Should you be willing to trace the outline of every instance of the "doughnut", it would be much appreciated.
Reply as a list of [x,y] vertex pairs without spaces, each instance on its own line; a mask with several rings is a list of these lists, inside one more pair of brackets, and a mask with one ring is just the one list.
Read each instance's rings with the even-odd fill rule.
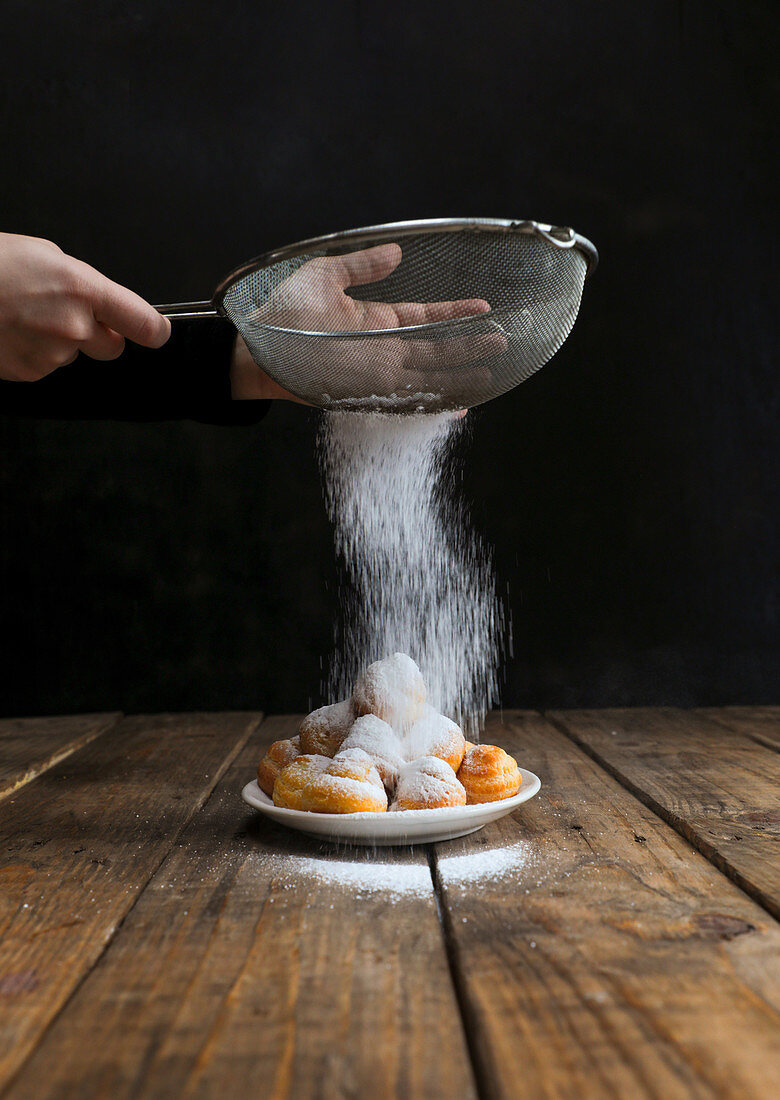
[[359,749],[351,749],[338,754],[332,759],[319,755],[302,755],[282,769],[274,786],[273,801],[276,806],[306,811],[335,814],[363,812],[382,812],[387,810],[387,796],[381,779],[368,754]]
[[392,791],[395,787],[399,770],[404,762],[402,744],[390,725],[375,715],[369,714],[360,717],[355,721],[341,746],[341,752],[355,748],[366,752],[374,764],[387,790]]
[[300,738],[296,736],[291,739],[277,741],[272,744],[258,766],[257,773],[257,781],[259,786],[267,795],[272,796],[275,782],[282,768],[291,762],[301,754]]
[[301,751],[306,754],[331,757],[335,755],[356,717],[351,699],[319,708],[308,715],[303,721],[300,727]]
[[458,780],[454,771],[447,762],[437,757],[425,756],[405,765],[400,771],[395,799],[390,809],[400,811],[462,805],[466,803],[466,792]]
[[410,754],[412,759],[422,756],[433,756],[445,760],[456,773],[463,759],[466,741],[460,728],[455,722],[426,705],[421,716],[412,727],[409,734]]
[[408,729],[420,715],[426,696],[426,688],[419,668],[411,658],[402,653],[396,653],[389,657],[369,665],[356,682],[353,694],[353,702],[358,716],[373,714],[389,724],[398,732]]
[[466,791],[468,804],[482,803],[500,800],[516,795],[523,781],[516,761],[501,748],[491,745],[476,745],[467,751],[457,774],[459,780]]

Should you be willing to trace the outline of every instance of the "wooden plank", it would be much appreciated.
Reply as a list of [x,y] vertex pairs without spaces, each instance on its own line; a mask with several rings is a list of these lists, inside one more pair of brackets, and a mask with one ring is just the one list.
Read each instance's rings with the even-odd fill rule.
[[114,725],[122,716],[118,713],[106,713],[52,717],[0,719],[0,800],[27,783]]
[[0,1088],[16,1072],[53,1018],[99,957],[188,820],[202,804],[260,719],[254,714],[129,717],[0,804]]
[[776,922],[572,742],[536,714],[506,715],[504,728],[492,718],[483,740],[504,745],[543,779],[542,792],[513,815],[473,836],[436,847],[436,872],[457,987],[475,1055],[481,1095],[496,1098],[530,1097],[583,1100],[619,1097],[689,1100],[701,1097],[766,1098],[780,1089],[780,929]]
[[775,750],[780,752],[780,706],[730,706],[718,708],[698,708],[692,712],[724,725]]
[[739,885],[775,916],[780,918],[780,756],[740,734],[691,711],[666,708],[636,710],[554,712],[550,715],[566,732]]
[[135,905],[112,943],[25,1065],[7,1097],[69,1097],[76,1095],[122,1097],[208,1097],[237,1094],[271,1097],[472,1097],[476,1095],[424,849],[338,849],[273,825],[239,801],[240,788],[254,775],[262,743],[294,733],[296,721],[269,718],[233,763],[202,811],[194,818]]

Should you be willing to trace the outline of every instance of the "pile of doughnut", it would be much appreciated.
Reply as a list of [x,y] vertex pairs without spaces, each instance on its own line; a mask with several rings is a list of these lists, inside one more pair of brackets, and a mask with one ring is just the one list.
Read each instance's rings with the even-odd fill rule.
[[317,709],[303,720],[297,737],[274,742],[258,766],[257,783],[278,807],[331,814],[416,810],[498,801],[517,794],[522,780],[516,761],[500,747],[468,743],[460,727],[426,702],[426,686],[417,664],[406,654],[396,653],[369,666],[357,680],[351,699]]

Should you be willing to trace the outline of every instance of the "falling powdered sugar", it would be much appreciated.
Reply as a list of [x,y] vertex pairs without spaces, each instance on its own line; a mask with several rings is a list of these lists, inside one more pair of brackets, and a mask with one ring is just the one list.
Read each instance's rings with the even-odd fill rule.
[[459,741],[461,745],[460,756],[463,757],[463,736],[461,730],[452,720],[437,712],[434,708],[426,706],[417,721],[410,729],[407,738],[409,759],[413,760],[421,756],[449,756],[457,747]]
[[429,704],[455,719],[474,740],[488,710],[497,702],[499,649],[502,633],[502,609],[497,598],[491,556],[471,527],[465,506],[455,491],[453,442],[462,432],[462,422],[449,414],[423,415],[364,414],[338,411],[323,414],[319,445],[327,508],[334,527],[336,550],[343,568],[342,611],[328,690],[331,699],[349,696],[358,677],[368,664],[397,652],[411,655],[423,672]]
[[356,710],[361,714],[374,713],[381,717],[400,732],[406,732],[422,711],[426,694],[426,687],[418,666],[408,655],[398,652],[370,665],[359,676],[354,686],[353,701]]
[[364,751],[371,759],[386,787],[394,787],[399,768],[403,765],[403,748],[401,742],[389,725],[372,713],[356,720],[342,746],[342,752],[357,748]]

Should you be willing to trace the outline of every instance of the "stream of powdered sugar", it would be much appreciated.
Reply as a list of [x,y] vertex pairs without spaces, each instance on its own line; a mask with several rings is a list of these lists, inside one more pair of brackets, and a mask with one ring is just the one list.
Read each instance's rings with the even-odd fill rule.
[[467,736],[476,737],[487,710],[497,702],[499,653],[502,640],[502,609],[497,596],[491,555],[471,527],[465,505],[455,488],[453,444],[463,425],[450,414],[404,416],[333,411],[323,416],[319,447],[327,507],[334,526],[337,554],[343,567],[342,622],[338,624],[328,692],[333,700],[350,696],[356,676],[370,663],[398,651],[409,654],[419,665],[427,684],[429,702],[461,724]]

